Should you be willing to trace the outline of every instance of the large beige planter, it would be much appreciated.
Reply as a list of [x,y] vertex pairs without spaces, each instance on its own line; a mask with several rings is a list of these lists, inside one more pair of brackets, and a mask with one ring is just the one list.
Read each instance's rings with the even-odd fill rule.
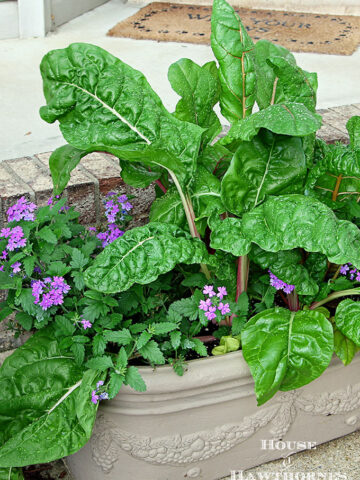
[[[216,480],[230,474],[230,470],[243,470],[289,454],[306,446],[303,442],[321,443],[352,432],[360,427],[360,355],[346,368],[335,357],[330,367],[321,377],[309,385],[295,391],[279,393],[269,402],[261,407],[257,407],[253,389],[253,381],[240,351],[226,355],[191,361],[184,377],[178,377],[168,365],[155,370],[145,367],[140,369],[148,388],[145,393],[138,393],[124,387],[116,398],[101,405],[92,439],[84,448],[67,460],[70,469],[76,480],[176,480],[192,478],[208,480]],[[283,441],[273,446],[267,442],[267,449],[262,448],[262,441],[271,439]]]

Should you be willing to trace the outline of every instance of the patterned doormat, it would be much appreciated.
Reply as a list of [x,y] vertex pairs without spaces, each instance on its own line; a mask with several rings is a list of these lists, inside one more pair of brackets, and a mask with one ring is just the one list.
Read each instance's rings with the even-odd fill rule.
[[[340,16],[304,13],[236,8],[236,10],[254,41],[266,39],[276,43],[296,52],[307,52],[346,55],[351,55],[356,49],[360,42],[360,17],[354,16]],[[200,6],[154,2],[141,9],[134,15],[116,25],[107,34],[111,36],[162,41],[203,44],[210,44],[211,16],[211,6]]]

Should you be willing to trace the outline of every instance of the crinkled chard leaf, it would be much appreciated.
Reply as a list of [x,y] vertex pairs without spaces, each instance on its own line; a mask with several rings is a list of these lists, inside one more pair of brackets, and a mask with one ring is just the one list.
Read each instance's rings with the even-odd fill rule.
[[256,97],[256,80],[254,64],[252,53],[254,45],[238,15],[230,5],[224,0],[214,0],[212,9],[211,28],[211,46],[214,54],[219,64],[219,75],[221,87],[220,104],[222,114],[231,122],[244,118],[251,113]]
[[242,229],[244,236],[265,250],[275,252],[281,250],[288,250],[298,247],[304,248],[307,252],[319,252],[325,254],[330,262],[340,264],[351,262],[358,268],[360,267],[360,230],[351,222],[343,220],[338,220],[332,210],[314,198],[295,194],[293,195],[284,195],[270,198],[261,205],[250,212],[244,213],[242,221]]
[[138,188],[147,188],[153,182],[161,177],[162,171],[153,171],[155,166],[151,169],[144,167],[141,163],[135,162],[129,162],[125,160],[120,160],[121,176],[125,183],[133,187]]
[[74,453],[82,447],[90,438],[97,408],[90,401],[92,388],[96,382],[96,372],[85,372],[75,362],[72,354],[66,354],[62,352],[51,328],[46,328],[38,331],[21,347],[5,360],[0,370],[0,467],[18,467],[55,460]]
[[192,237],[187,233],[176,226],[159,223],[151,223],[144,226],[131,229],[104,249],[102,253],[98,255],[92,266],[85,271],[85,281],[89,288],[106,293],[113,293],[127,290],[133,283],[146,284],[152,282],[161,274],[171,271],[178,264],[183,263],[187,264],[206,263],[208,256],[205,244],[200,240]]
[[350,364],[359,348],[353,341],[343,334],[340,330],[333,326],[334,330],[334,353],[338,356],[345,366]]
[[322,123],[321,116],[310,111],[301,103],[288,102],[286,103],[271,105],[265,109],[255,113],[245,119],[239,120],[231,127],[226,137],[221,140],[222,145],[228,145],[235,140],[240,140],[249,141],[259,132],[260,128],[265,128],[276,134],[303,137],[315,132],[320,128]]
[[[196,219],[196,225],[200,228],[199,220],[206,218],[215,212],[219,214],[225,213],[225,208],[221,200],[220,189],[220,181],[204,167],[199,165],[195,173],[192,184],[188,191],[192,202]],[[187,229],[186,217],[180,196],[176,189],[173,187],[168,190],[166,194],[154,201],[151,207],[150,214],[150,222],[160,222],[169,223]]]
[[307,171],[306,162],[301,138],[275,135],[267,131],[263,131],[249,142],[242,142],[233,157],[230,166],[222,180],[221,187],[221,197],[228,210],[236,215],[240,215],[244,212],[255,207],[263,201],[267,195],[302,192],[304,177]]
[[256,245],[252,245],[251,252],[249,256],[252,261],[260,266],[264,269],[271,269],[271,272],[283,281],[291,285],[295,285],[296,292],[301,295],[314,295],[318,292],[319,288],[316,281],[311,276],[308,270],[299,262],[302,260],[300,252],[297,250],[288,250],[276,252],[267,252]]
[[314,167],[310,170],[305,188],[306,192],[314,194],[323,201],[342,202],[350,198],[357,200],[360,196],[360,148],[353,148],[343,145],[325,145],[318,142],[316,153],[319,158]]
[[275,56],[267,59],[267,62],[274,71],[277,81],[275,80],[273,87],[273,104],[290,102],[301,103],[311,112],[315,112],[316,104],[317,74],[306,72],[285,58]]
[[304,311],[292,312],[283,308],[277,307],[262,312],[254,316],[244,327],[241,334],[242,345],[244,357],[249,366],[255,382],[255,390],[259,406],[265,403],[279,390],[286,391],[295,389],[307,384],[319,377],[328,366],[331,360],[334,346],[333,341],[333,330],[331,324],[322,313],[308,310]]
[[168,72],[168,78],[171,85],[174,90],[181,98],[176,107],[175,115],[178,119],[196,124],[205,129],[203,136],[203,144],[206,145],[212,141],[221,130],[221,125],[219,120],[213,109],[214,105],[219,101],[220,90],[220,86],[215,62],[209,62],[201,67],[191,60],[183,58],[171,65]]
[[350,147],[353,148],[360,148],[360,116],[352,116],[348,121],[346,125],[346,127],[348,131],[350,139]]
[[248,254],[251,247],[251,242],[249,239],[245,238],[242,229],[242,224],[241,220],[233,217],[228,217],[221,221],[216,214],[210,218],[209,224],[211,229],[210,242],[210,246],[214,249],[230,253],[238,257]]
[[267,40],[258,40],[254,47],[254,57],[257,87],[256,97],[256,101],[260,109],[267,108],[271,104],[274,93],[274,89],[276,91],[278,81],[276,79],[277,77],[272,67],[266,61],[271,57],[281,57],[287,60],[289,64],[296,66],[296,61],[292,53],[284,47],[274,44]]
[[336,310],[335,319],[336,326],[346,337],[352,341],[358,346],[360,347],[360,303],[354,301],[350,299],[346,299],[339,303]]
[[195,125],[178,120],[166,110],[158,96],[152,89],[143,75],[101,48],[90,44],[75,43],[64,49],[54,50],[45,55],[41,63],[41,72],[44,84],[44,94],[48,104],[40,109],[41,117],[50,124],[58,119],[63,136],[69,144],[81,150],[95,149],[109,152],[130,161],[142,161],[142,157],[150,163],[155,152],[164,151],[176,157],[190,176],[194,168],[203,129]]
[[66,187],[70,179],[70,174],[76,167],[84,156],[85,156],[93,150],[81,150],[70,145],[65,145],[55,150],[51,155],[49,160],[49,164],[54,188],[54,195],[60,195]]

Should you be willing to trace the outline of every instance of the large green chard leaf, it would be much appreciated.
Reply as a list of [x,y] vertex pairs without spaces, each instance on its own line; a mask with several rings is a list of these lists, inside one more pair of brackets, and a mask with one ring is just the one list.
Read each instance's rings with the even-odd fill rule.
[[71,173],[79,163],[83,157],[87,155],[93,149],[87,150],[81,150],[70,145],[65,145],[55,150],[51,155],[49,160],[49,164],[54,188],[54,195],[60,195],[63,191],[69,182]]
[[227,145],[236,140],[240,140],[249,141],[259,132],[260,128],[265,128],[275,133],[285,135],[303,137],[311,134],[317,131],[321,126],[321,116],[310,111],[301,103],[288,102],[286,103],[271,105],[265,109],[255,113],[249,117],[237,121],[230,129],[226,137],[220,140],[220,144]]
[[319,288],[315,280],[312,279],[307,269],[299,263],[302,259],[299,250],[288,250],[276,252],[268,252],[261,249],[258,245],[253,245],[251,249],[250,259],[264,269],[271,269],[271,272],[283,281],[289,284],[294,285],[298,294],[303,295],[313,295],[317,293]]
[[344,365],[350,364],[359,348],[353,341],[343,334],[340,330],[333,326],[334,330],[334,351],[336,355],[340,358]]
[[132,163],[125,160],[120,160],[121,176],[125,183],[133,187],[138,188],[146,188],[153,182],[161,177],[162,173],[161,171],[153,171],[155,166],[152,166],[152,170],[141,165],[141,163],[135,162]]
[[331,200],[334,202],[340,202],[353,197],[356,201],[360,196],[360,148],[353,148],[343,145],[326,145],[320,144],[317,149],[317,153],[320,157],[318,161],[309,173],[305,188],[306,192],[311,193],[312,191],[315,195],[324,200]]
[[214,0],[212,9],[211,28],[211,45],[213,52],[219,63],[219,75],[221,86],[220,104],[222,114],[231,122],[244,118],[251,113],[256,97],[256,79],[252,55],[253,43],[245,28],[242,24],[239,16],[229,4],[224,0]]
[[346,125],[346,127],[349,133],[350,141],[350,147],[353,148],[360,148],[360,116],[352,116],[348,121]]
[[303,186],[303,180],[307,171],[306,162],[301,138],[275,135],[268,131],[263,131],[249,142],[242,142],[233,157],[230,166],[222,180],[221,187],[221,197],[228,210],[237,215],[241,215],[244,211],[254,208],[264,200],[267,195],[302,192]]
[[69,455],[80,449],[90,438],[97,408],[90,402],[91,392],[97,379],[96,374],[90,371],[85,373],[75,362],[72,354],[64,354],[60,349],[52,328],[47,328],[38,331],[21,347],[5,360],[0,370],[0,467],[23,466],[39,463],[43,463]]
[[[307,107],[311,112],[315,112],[316,104],[316,93],[311,84],[317,85],[317,81],[316,74],[312,74],[305,72],[299,67],[293,64],[286,59],[281,57],[271,57],[266,61],[273,69],[277,79],[273,92],[273,103],[277,104],[278,103],[293,102],[300,103]],[[315,76],[310,83],[309,78],[310,75]]]
[[210,242],[211,248],[230,253],[238,257],[249,253],[251,246],[251,241],[245,238],[242,229],[241,220],[233,217],[228,217],[221,221],[217,215],[212,215],[208,222],[211,229]]
[[346,299],[339,303],[336,310],[335,319],[336,326],[345,336],[351,340],[358,346],[360,346],[360,302],[356,302],[350,299]]
[[[72,145],[81,150],[93,149],[113,153],[126,160],[137,161],[148,160],[150,164],[155,154],[159,155],[158,151],[168,152],[171,156],[178,159],[190,176],[194,168],[203,129],[195,125],[178,120],[166,110],[158,96],[152,89],[143,75],[101,48],[90,44],[76,43],[64,49],[54,50],[45,55],[41,63],[41,72],[44,84],[44,90],[47,106],[41,107],[40,112],[43,119],[50,123],[58,120],[65,139]],[[166,161],[166,156],[161,158]]]
[[[220,181],[204,167],[199,165],[194,176],[193,182],[189,190],[189,194],[191,198],[195,214],[197,226],[200,220],[208,217],[215,212],[218,214],[225,212],[225,208],[221,200],[220,191]],[[173,224],[183,228],[187,228],[185,213],[179,193],[175,188],[170,188],[167,193],[153,202],[150,212],[150,222],[160,222]]]
[[196,124],[205,129],[203,136],[203,144],[209,144],[221,130],[221,125],[219,120],[213,109],[214,105],[219,101],[220,91],[220,86],[217,74],[215,62],[209,62],[201,67],[189,59],[181,59],[170,66],[168,73],[168,78],[172,87],[181,98],[176,107],[175,115],[178,119]]
[[151,223],[144,226],[131,229],[104,249],[102,253],[98,255],[92,266],[85,271],[85,281],[89,288],[106,293],[113,293],[127,290],[133,283],[147,284],[155,280],[159,275],[170,271],[178,264],[183,263],[187,264],[206,263],[208,256],[205,245],[201,240],[194,238],[176,226],[162,223]]
[[282,250],[289,250],[297,247],[301,247],[310,252],[320,252],[326,255],[330,262],[340,264],[351,262],[358,268],[360,267],[360,231],[353,223],[343,220],[338,220],[332,210],[315,198],[296,194],[292,195],[284,195],[270,198],[261,205],[250,212],[245,213],[242,220],[242,231],[244,236],[260,246],[264,250],[275,252]]
[[267,40],[259,40],[254,47],[254,57],[256,77],[257,84],[256,101],[260,109],[267,108],[271,103],[274,91],[278,87],[275,83],[277,78],[273,69],[266,61],[271,57],[282,57],[287,60],[289,64],[296,66],[296,61],[292,53],[282,46],[276,45]]
[[255,382],[255,391],[259,405],[265,403],[279,390],[285,391],[295,389],[307,384],[320,376],[330,363],[333,352],[333,330],[331,324],[322,313],[312,310],[293,312],[283,308],[277,307],[262,312],[254,316],[244,327],[241,334],[242,345],[244,357],[249,366]]
[[225,147],[221,145],[218,142],[213,145],[207,145],[201,153],[198,158],[198,165],[201,165],[207,169],[210,173],[214,174],[217,178],[221,178],[227,170],[229,166],[233,153]]

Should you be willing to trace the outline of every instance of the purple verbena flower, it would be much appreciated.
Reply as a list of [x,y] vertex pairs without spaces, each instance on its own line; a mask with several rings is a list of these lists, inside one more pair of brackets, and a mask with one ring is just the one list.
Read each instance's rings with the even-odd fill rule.
[[17,273],[21,271],[21,262],[15,262],[15,263],[11,265],[12,270],[13,268],[13,273]]
[[42,272],[41,268],[39,266],[35,266],[34,269],[34,273],[36,273],[41,274]]
[[97,238],[101,240],[102,242],[102,247],[104,248],[123,235],[124,235],[124,231],[120,230],[115,224],[110,224],[108,225],[108,229],[106,232],[102,232],[97,235]]
[[292,292],[295,288],[295,285],[291,285],[284,282],[274,275],[271,271],[272,270],[268,270],[270,277],[270,285],[271,285],[277,290],[282,290],[286,293],[288,294]]
[[205,300],[200,300],[199,307],[197,307],[201,310],[206,311],[204,312],[208,311],[209,307],[212,306],[212,303],[210,299],[209,298],[204,301]]
[[213,286],[211,285],[206,285],[203,290],[203,294],[208,295],[210,298],[216,295],[213,289]]
[[99,399],[99,395],[97,395],[97,391],[95,390],[93,390],[91,396],[91,402],[95,404],[96,405],[98,403]]
[[108,400],[109,398],[109,396],[107,392],[104,392],[100,394],[99,397],[100,400]]
[[230,313],[230,308],[228,303],[223,304],[221,301],[218,306],[218,308],[222,315],[226,315],[226,314]]
[[1,265],[0,267],[0,271],[4,271],[4,265]]
[[31,283],[32,290],[32,294],[35,299],[33,304],[39,304],[43,310],[46,310],[52,306],[55,305],[55,306],[63,304],[64,299],[64,295],[69,292],[70,288],[66,283],[63,277],[55,277],[47,277],[43,280],[38,280]]
[[227,292],[226,287],[218,287],[218,291],[217,296],[221,300],[225,297],[223,296],[227,296]]
[[12,229],[7,227],[6,228],[2,228],[0,232],[0,237],[7,238],[10,236]]
[[8,253],[7,252],[5,249],[0,256],[1,261],[2,260],[6,260],[7,258]]
[[34,221],[34,212],[37,207],[34,203],[27,201],[23,195],[16,203],[7,210],[8,222],[24,220],[27,221]]
[[24,247],[26,244],[27,240],[28,239],[24,238],[24,234],[23,229],[19,226],[17,226],[11,229],[6,228],[1,230],[0,237],[8,238],[8,243],[6,247],[7,250],[12,251],[18,248]]
[[345,275],[346,275],[349,270],[349,268],[350,268],[348,264],[345,264],[341,266],[340,269],[340,274]]
[[104,381],[101,380],[97,382],[96,387],[98,390],[99,388],[99,387],[104,385]]
[[80,322],[82,325],[84,329],[85,330],[92,327],[92,323],[87,320],[83,319]]

